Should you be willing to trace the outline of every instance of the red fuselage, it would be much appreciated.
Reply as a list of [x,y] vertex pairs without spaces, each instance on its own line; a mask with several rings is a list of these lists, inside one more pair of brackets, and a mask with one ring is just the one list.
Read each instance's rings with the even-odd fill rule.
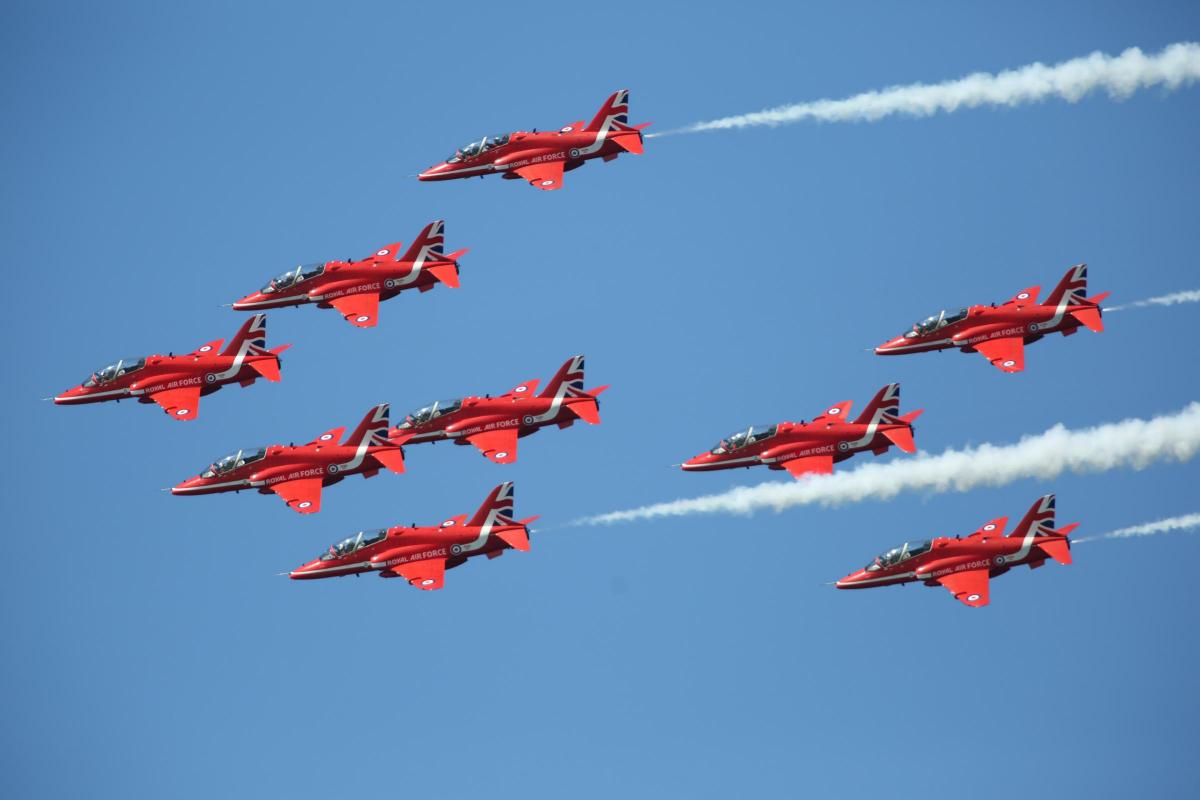
[[335,546],[319,558],[308,562],[288,573],[292,579],[320,579],[376,571],[384,578],[399,577],[401,573],[394,568],[423,561],[445,558],[447,569],[457,566],[472,557],[483,555],[492,557],[510,547],[498,534],[510,531],[525,530],[523,525],[495,525],[485,534],[482,526],[467,526],[462,523],[463,518],[446,521],[442,526],[389,528],[382,539],[370,542],[370,533],[358,548]]
[[[373,257],[355,261],[331,261],[324,264],[321,273],[310,278],[302,279],[285,288],[274,289],[269,285],[262,290],[247,295],[233,304],[234,309],[243,311],[313,304],[323,308],[330,308],[333,300],[350,295],[369,293],[378,294],[381,300],[387,300],[408,289],[427,291],[440,282],[426,269],[422,269],[412,262],[384,261]],[[430,262],[425,265],[446,264],[458,269],[455,261]]]
[[582,416],[573,409],[595,404],[594,398],[562,396],[552,397],[506,395],[499,397],[466,397],[461,400],[461,404],[444,413],[423,420],[420,411],[409,414],[407,420],[389,432],[389,439],[394,443],[404,445],[445,440],[451,440],[458,444],[467,445],[469,439],[478,435],[504,431],[515,431],[517,437],[525,437],[548,425],[557,425],[561,428],[569,427]]
[[54,398],[54,403],[68,405],[102,402],[136,397],[140,402],[151,403],[151,394],[178,388],[197,387],[202,395],[207,395],[230,383],[239,383],[246,387],[264,375],[253,365],[257,363],[276,363],[278,357],[271,355],[223,356],[213,349],[208,352],[194,355],[153,355],[129,361],[134,364],[142,361],[143,366],[128,372],[124,372],[109,380],[99,380],[100,373],[96,373],[84,383],[66,391]]
[[788,462],[805,457],[828,456],[836,463],[847,459],[856,453],[869,450],[881,455],[894,443],[885,436],[885,430],[909,428],[906,424],[827,422],[783,422],[773,426],[775,433],[733,449],[724,444],[690,459],[681,465],[685,471],[706,471],[765,465],[772,469],[785,469]]
[[1073,318],[1060,312],[1057,307],[1034,304],[1025,306],[1015,304],[1000,306],[970,306],[965,317],[925,332],[919,330],[921,323],[916,324],[913,330],[879,345],[874,351],[879,355],[896,355],[953,348],[972,349],[980,343],[995,339],[1021,337],[1027,345],[1049,333],[1060,332],[1067,336],[1074,333],[1081,324]]
[[467,154],[466,148],[453,157],[429,168],[417,176],[422,181],[441,181],[500,173],[506,178],[519,178],[515,170],[561,161],[565,172],[583,165],[585,161],[596,158],[611,160],[627,150],[612,139],[609,132],[585,131],[581,121],[555,132],[528,132],[518,131],[496,140],[504,142]]
[[222,470],[213,469],[219,462],[201,474],[186,480],[172,488],[172,493],[178,495],[213,494],[254,488],[263,493],[272,491],[271,487],[284,482],[315,478],[319,478],[323,486],[331,485],[350,475],[363,474],[372,478],[384,465],[375,457],[379,454],[394,452],[399,448],[361,445],[356,447],[346,445],[313,443],[304,445],[271,445],[265,448],[247,448],[243,453],[256,456],[261,450],[262,456],[241,465]]

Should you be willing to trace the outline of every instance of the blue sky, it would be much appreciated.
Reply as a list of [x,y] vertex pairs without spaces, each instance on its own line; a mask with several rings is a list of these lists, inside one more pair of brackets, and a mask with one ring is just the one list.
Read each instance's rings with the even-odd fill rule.
[[[589,118],[611,90],[631,88],[632,120],[660,127],[888,86],[1200,38],[1200,12],[1186,4],[740,4],[736,8],[357,4],[335,12],[314,4],[14,4],[0,12],[4,240],[11,302],[3,324],[13,363],[3,397],[8,572],[0,590],[5,639],[0,785],[10,797],[630,796],[1188,796],[1198,779],[1195,677],[1200,647],[1191,574],[1200,539],[1188,534],[1080,545],[1074,566],[1010,573],[992,584],[992,606],[975,612],[924,586],[846,593],[823,586],[902,540],[969,531],[1050,491],[1083,535],[1197,510],[1195,462],[1015,484],[1001,488],[742,517],[698,517],[586,530],[561,527],[578,516],[756,483],[768,476],[741,472],[689,475],[667,468],[745,423],[801,418],[899,379],[906,409],[924,407],[916,442],[929,451],[1177,410],[1198,397],[1194,305],[1109,316],[1107,331],[1032,345],[1025,374],[1005,375],[960,353],[887,360],[862,352],[943,306],[1001,300],[1087,260],[1092,288],[1123,302],[1196,286],[1199,88],[904,120],[711,133],[651,140],[644,155],[570,172],[563,191],[546,193],[499,179],[423,185],[408,177],[474,137]],[[602,426],[543,432],[522,442],[520,462],[505,469],[457,447],[410,448],[408,473],[330,487],[321,514],[300,518],[274,498],[245,495],[184,499],[159,492],[238,446],[307,439],[387,401],[397,414],[442,396],[495,391],[550,374],[572,353],[587,353],[590,385],[607,384]],[[363,255],[445,217],[448,248],[467,247],[461,287],[386,302],[379,329],[362,331],[313,308],[271,314],[269,342],[291,342],[282,383],[219,391],[189,425],[133,403],[65,409],[40,401],[124,355],[185,350],[234,332],[244,317],[222,307],[294,263]],[[356,529],[465,514],[504,479],[516,481],[517,514],[544,517],[532,551],[452,571],[439,594],[372,578],[300,583],[277,577]]]

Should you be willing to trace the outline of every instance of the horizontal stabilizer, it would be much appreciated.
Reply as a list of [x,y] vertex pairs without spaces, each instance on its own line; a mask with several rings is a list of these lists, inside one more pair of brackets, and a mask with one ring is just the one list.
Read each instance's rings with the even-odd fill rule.
[[426,271],[439,281],[452,288],[459,288],[460,286],[458,271],[454,263],[439,263],[434,265],[426,267]]
[[923,414],[923,409],[918,409],[898,417],[900,421],[911,426],[914,421]]
[[628,131],[616,131],[610,134],[610,138],[619,146],[630,153],[637,154],[643,154],[644,150],[642,136],[641,132],[634,130]]
[[896,428],[885,428],[882,432],[884,436],[903,451],[907,453],[915,453],[916,449],[911,427],[898,427]]
[[1039,539],[1037,542],[1038,547],[1060,564],[1067,565],[1072,563],[1068,539],[1056,539],[1044,540]]
[[279,382],[281,379],[279,354],[288,349],[292,345],[288,344],[275,348],[269,352],[272,358],[257,358],[250,361],[250,367],[268,380],[274,382]]
[[530,542],[526,530],[523,528],[514,528],[497,531],[495,535],[511,547],[517,550],[524,551],[530,551]]
[[1098,333],[1104,330],[1100,309],[1097,307],[1086,307],[1084,308],[1074,308],[1069,312],[1072,317],[1090,330]]
[[405,468],[403,452],[401,448],[397,447],[394,449],[385,449],[377,451],[371,454],[379,463],[392,472],[399,474],[404,472]]
[[596,425],[600,423],[598,404],[594,398],[584,398],[570,402],[568,406],[569,410],[575,414],[581,419],[590,424]]

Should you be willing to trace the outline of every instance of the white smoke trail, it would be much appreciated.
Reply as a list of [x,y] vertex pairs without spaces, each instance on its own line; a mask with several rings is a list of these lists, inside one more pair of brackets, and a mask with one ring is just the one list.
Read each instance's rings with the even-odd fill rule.
[[1134,302],[1122,305],[1110,307],[1104,307],[1104,312],[1119,311],[1134,308],[1157,306],[1169,306],[1186,303],[1200,302],[1200,290],[1187,290]]
[[1168,532],[1192,530],[1200,527],[1200,513],[1193,513],[1120,529],[1101,534],[1072,540],[1072,544],[1107,539],[1114,539],[1147,536]]
[[960,450],[949,449],[938,455],[921,454],[883,464],[867,464],[849,471],[785,482],[767,482],[754,486],[737,488],[721,493],[606,513],[575,520],[572,525],[595,525],[668,517],[716,513],[749,514],[766,508],[781,511],[792,506],[816,504],[831,506],[871,499],[886,500],[904,491],[961,492],[982,486],[1001,486],[1023,478],[1051,479],[1068,470],[1076,473],[1103,471],[1124,467],[1139,469],[1161,460],[1189,461],[1200,449],[1200,402],[1193,402],[1177,413],[1148,419],[1130,419],[1073,431],[1059,424],[1041,434],[1028,436],[1011,445],[985,444]]
[[1160,84],[1171,91],[1200,79],[1200,43],[1184,42],[1170,45],[1156,55],[1146,55],[1138,48],[1129,48],[1116,57],[1097,52],[1048,67],[1040,62],[995,74],[981,72],[938,84],[911,84],[867,92],[839,100],[824,100],[786,105],[767,110],[696,123],[686,127],[649,135],[654,136],[759,126],[777,126],[808,120],[831,122],[872,122],[895,114],[923,117],[983,106],[1014,106],[1054,97],[1073,103],[1101,88],[1114,100],[1123,100],[1139,90]]

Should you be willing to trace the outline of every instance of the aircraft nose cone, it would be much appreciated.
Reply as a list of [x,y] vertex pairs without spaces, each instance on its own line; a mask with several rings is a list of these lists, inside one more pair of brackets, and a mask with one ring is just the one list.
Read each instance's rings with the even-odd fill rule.
[[680,466],[685,471],[690,471],[700,469],[712,462],[714,459],[710,453],[702,453],[684,462]]
[[449,164],[444,162],[433,166],[418,174],[418,179],[422,181],[427,181],[436,179],[449,169]]
[[846,576],[842,579],[836,582],[835,586],[839,589],[844,589],[855,588],[860,585],[862,580],[866,577],[866,572],[862,569]]
[[288,578],[295,580],[307,579],[313,577],[312,572],[318,564],[318,561],[311,561],[295,569],[288,573]]
[[86,394],[86,390],[81,386],[77,386],[58,395],[53,398],[54,404],[68,404],[82,397]]
[[254,292],[234,302],[231,307],[235,310],[248,310],[252,308],[257,304],[267,299],[261,292]]
[[184,495],[192,493],[203,487],[205,482],[203,478],[197,476],[186,480],[171,488],[172,495]]
[[878,346],[874,350],[876,354],[885,354],[903,342],[902,336],[888,341]]

